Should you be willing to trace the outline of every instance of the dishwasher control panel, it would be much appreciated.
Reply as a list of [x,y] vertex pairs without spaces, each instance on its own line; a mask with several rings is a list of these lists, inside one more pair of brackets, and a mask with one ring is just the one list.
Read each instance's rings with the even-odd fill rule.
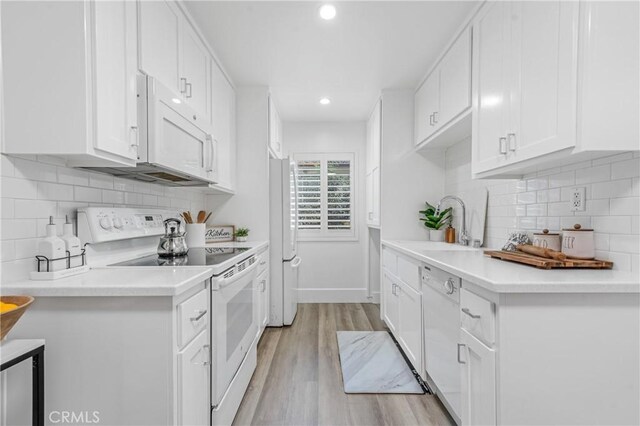
[[455,275],[430,265],[423,264],[421,268],[421,280],[423,285],[428,285],[456,302],[459,302],[461,282],[461,278]]

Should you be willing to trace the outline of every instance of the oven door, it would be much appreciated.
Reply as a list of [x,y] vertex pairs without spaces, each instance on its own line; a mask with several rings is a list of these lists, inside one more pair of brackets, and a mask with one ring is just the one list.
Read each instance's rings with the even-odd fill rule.
[[240,268],[235,267],[233,276],[226,278],[214,278],[212,288],[212,310],[211,339],[213,351],[212,386],[212,406],[216,407],[221,401],[257,333],[257,327],[254,314],[256,306],[255,294],[257,265],[255,257],[251,257],[240,264]]

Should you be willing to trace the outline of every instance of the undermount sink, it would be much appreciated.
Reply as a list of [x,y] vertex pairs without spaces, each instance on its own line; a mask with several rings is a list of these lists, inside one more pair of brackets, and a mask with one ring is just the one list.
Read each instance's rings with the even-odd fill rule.
[[455,243],[456,244],[442,242],[420,241],[398,241],[397,243],[406,249],[414,251],[468,251],[479,250],[472,247],[467,246],[463,246],[459,244]]

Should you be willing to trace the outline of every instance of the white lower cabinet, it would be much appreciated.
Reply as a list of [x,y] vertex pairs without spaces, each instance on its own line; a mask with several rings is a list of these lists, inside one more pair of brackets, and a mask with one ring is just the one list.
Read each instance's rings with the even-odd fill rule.
[[[416,371],[422,373],[423,336],[422,325],[422,294],[404,280],[393,274],[385,267],[383,267],[382,294],[382,318],[398,342]],[[397,258],[392,263],[403,262],[405,258],[386,248],[384,254],[387,264],[393,257]],[[415,265],[416,280],[419,273],[419,266]]]
[[194,340],[178,353],[178,421],[178,425],[205,425],[209,423],[210,411],[210,388],[209,383],[210,367],[210,354],[208,338],[208,332],[204,329]]
[[382,318],[391,332],[395,334],[398,329],[398,306],[399,302],[396,293],[396,289],[397,285],[392,275],[385,271],[383,274],[382,291]]
[[486,346],[462,328],[460,333],[461,341],[458,355],[462,370],[461,379],[461,417],[463,425],[493,425],[497,424],[496,413],[496,361],[495,350]]
[[397,339],[410,361],[418,372],[422,372],[422,294],[403,282],[399,280],[396,290],[398,301],[398,328]]
[[257,297],[256,322],[258,326],[258,333],[260,337],[265,329],[269,321],[270,309],[270,304],[269,300],[270,294],[269,287],[270,289],[269,280],[269,268],[260,273],[257,279],[257,284],[256,289]]

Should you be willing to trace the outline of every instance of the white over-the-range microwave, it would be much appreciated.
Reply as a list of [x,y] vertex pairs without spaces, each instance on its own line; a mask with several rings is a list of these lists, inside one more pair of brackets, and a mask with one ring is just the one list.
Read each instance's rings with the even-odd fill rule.
[[99,171],[122,177],[175,186],[206,186],[217,183],[218,167],[217,142],[213,135],[212,126],[208,121],[194,110],[168,88],[152,77],[140,75],[137,80],[138,118],[139,122],[137,147],[138,151],[138,162],[136,167],[89,167],[88,169]]

